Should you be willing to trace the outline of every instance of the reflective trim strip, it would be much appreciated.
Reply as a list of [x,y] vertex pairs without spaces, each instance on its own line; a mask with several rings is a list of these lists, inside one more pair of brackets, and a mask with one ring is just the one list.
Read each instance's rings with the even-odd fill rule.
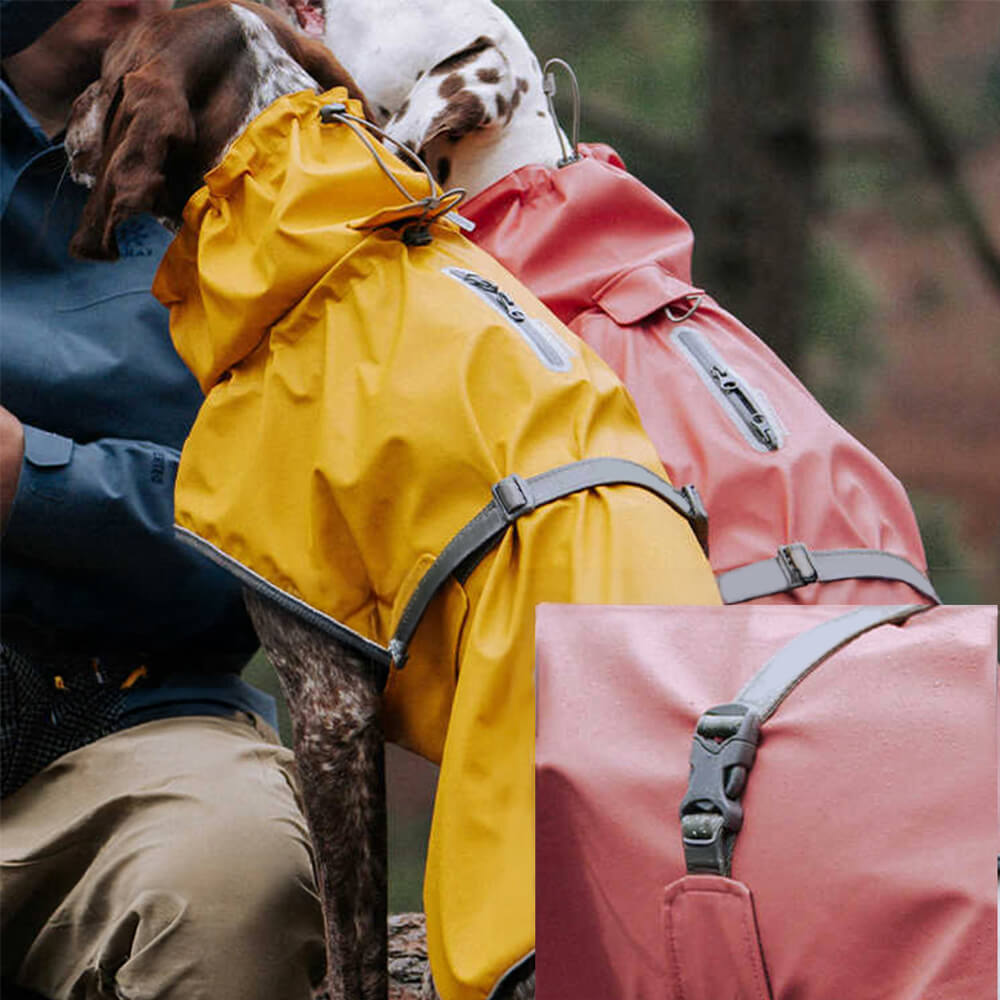
[[[941,601],[927,576],[903,557],[879,550],[854,549],[811,551],[804,544],[796,542],[780,548],[774,558],[760,561],[718,574],[716,578],[724,604],[734,604],[812,584],[852,579],[880,579],[905,583],[920,595],[936,604]],[[803,564],[812,567],[814,574],[802,573]]]
[[697,374],[750,445],[757,451],[766,452],[779,450],[784,445],[784,437],[777,416],[772,410],[762,390],[751,388],[741,376],[726,363],[702,332],[690,327],[680,327],[670,338],[691,364]]
[[408,646],[431,601],[452,575],[465,579],[484,557],[498,544],[510,525],[518,518],[540,506],[574,493],[598,486],[625,485],[639,486],[657,495],[688,520],[704,550],[707,538],[707,517],[696,490],[690,485],[679,490],[643,466],[627,460],[612,458],[591,458],[564,465],[525,480],[516,475],[508,476],[493,486],[493,499],[451,539],[418,583],[406,606],[388,647],[394,665],[399,669],[406,663]]
[[380,668],[380,683],[383,688],[391,660],[386,649],[270,582],[191,530],[175,523],[174,532],[179,541],[195,550],[232,574],[247,587],[264,596],[369,659]]

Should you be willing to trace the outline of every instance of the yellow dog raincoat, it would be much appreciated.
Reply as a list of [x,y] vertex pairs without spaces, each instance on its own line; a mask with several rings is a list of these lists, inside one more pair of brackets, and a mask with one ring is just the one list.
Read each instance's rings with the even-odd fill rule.
[[[183,228],[162,263],[153,291],[170,310],[173,341],[208,397],[184,449],[177,483],[176,518],[181,534],[263,589],[312,615],[357,647],[383,654],[415,587],[441,550],[489,500],[493,485],[513,473],[527,478],[582,459],[613,455],[664,475],[629,396],[609,369],[492,259],[468,243],[445,216],[407,229],[430,211],[431,183],[379,148],[377,155],[358,126],[320,112],[325,104],[360,115],[360,107],[336,91],[283,97],[256,119],[188,203]],[[391,670],[384,696],[387,736],[441,765],[425,881],[429,952],[436,986],[444,1000],[483,998],[534,949],[533,614],[538,602],[718,604],[711,571],[688,523],[656,494],[629,484],[574,491],[519,518],[468,575],[450,576],[416,629],[405,668]],[[403,200],[389,173],[414,197]]]

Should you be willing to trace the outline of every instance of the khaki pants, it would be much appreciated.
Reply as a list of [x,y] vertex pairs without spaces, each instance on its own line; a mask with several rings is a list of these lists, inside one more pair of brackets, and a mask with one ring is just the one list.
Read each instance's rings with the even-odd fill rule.
[[55,1000],[102,998],[148,1000],[306,1000],[323,976],[324,961],[323,927],[306,824],[300,810],[291,752],[277,744],[269,727],[240,718],[184,717],[150,722],[101,739],[56,760],[3,802],[0,830],[0,945],[3,976]]

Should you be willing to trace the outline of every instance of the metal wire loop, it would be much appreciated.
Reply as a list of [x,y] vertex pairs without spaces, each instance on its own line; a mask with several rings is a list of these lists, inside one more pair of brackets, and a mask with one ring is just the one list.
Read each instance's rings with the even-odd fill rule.
[[680,308],[674,308],[675,303],[668,303],[664,308],[665,313],[669,320],[675,323],[679,323],[684,321],[694,314],[701,304],[704,294],[699,292],[687,295],[683,300],[686,304],[686,307]]
[[[558,163],[558,167],[564,167],[580,159],[581,155],[578,150],[581,107],[580,91],[576,75],[571,66],[561,58],[553,57],[546,61],[543,68],[543,89],[556,130],[563,156]],[[557,90],[554,73],[549,67],[563,69],[569,76],[571,83],[573,103],[571,135],[571,148],[567,151],[565,134],[560,126],[554,103],[554,97]]]
[[[409,203],[422,206],[424,211],[415,224],[420,225],[429,224],[441,216],[452,212],[465,197],[466,190],[458,187],[445,190],[441,189],[426,163],[411,149],[391,136],[381,128],[363,118],[350,114],[344,104],[334,103],[323,106],[320,111],[321,120],[325,123],[337,122],[350,128],[372,155],[385,175]],[[423,172],[430,186],[431,195],[427,197],[417,197],[402,184],[382,158],[377,144],[372,141],[367,133],[368,129],[393,144],[400,152]]]

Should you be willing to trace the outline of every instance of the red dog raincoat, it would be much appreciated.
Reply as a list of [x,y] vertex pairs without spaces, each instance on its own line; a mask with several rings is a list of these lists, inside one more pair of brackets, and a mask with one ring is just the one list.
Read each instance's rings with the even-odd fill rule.
[[757,599],[810,603],[875,603],[937,599],[928,581],[920,536],[906,493],[890,472],[865,448],[834,421],[767,346],[691,281],[692,232],[683,218],[633,176],[609,147],[589,146],[583,158],[560,169],[531,165],[508,175],[461,207],[463,214],[477,224],[471,237],[512,271],[615,370],[634,398],[645,426],[673,482],[693,482],[702,494],[709,514],[710,558],[726,603]]

